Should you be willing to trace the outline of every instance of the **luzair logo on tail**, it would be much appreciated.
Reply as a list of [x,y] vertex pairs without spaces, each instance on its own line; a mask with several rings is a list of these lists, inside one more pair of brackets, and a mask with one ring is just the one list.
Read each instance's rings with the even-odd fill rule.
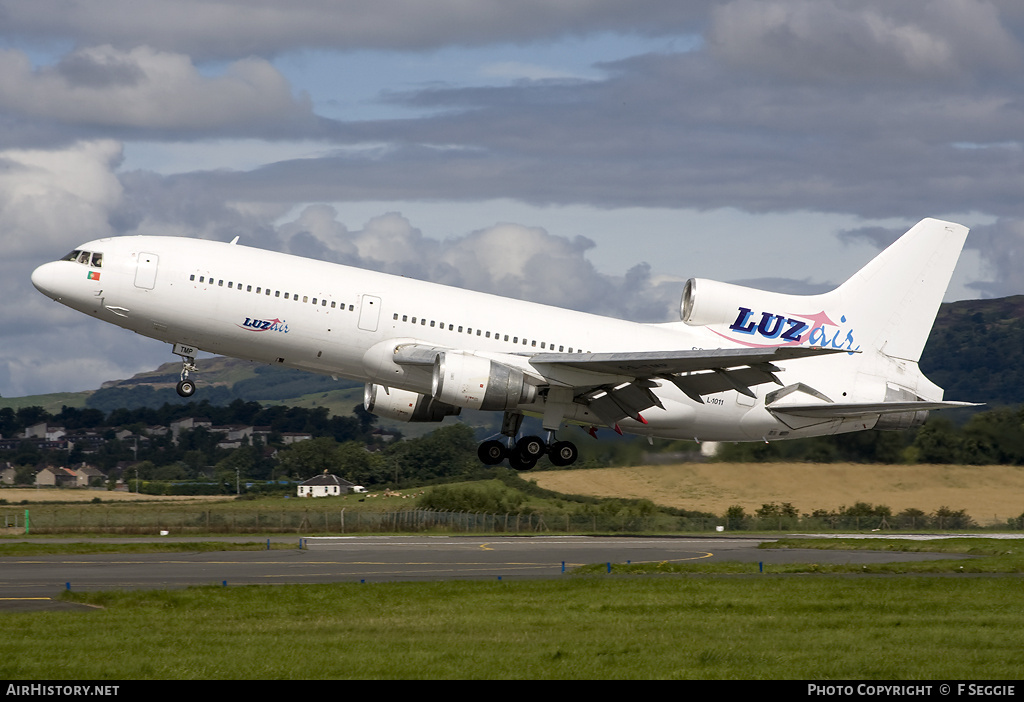
[[746,346],[757,347],[790,346],[803,344],[838,349],[845,349],[853,353],[861,348],[856,344],[853,327],[846,327],[847,319],[845,315],[841,315],[839,324],[832,320],[824,310],[815,314],[788,315],[769,312],[761,312],[760,317],[749,307],[738,307],[738,314],[735,320],[728,328],[732,332],[771,341],[778,341],[783,343],[756,343],[717,332],[719,335]]

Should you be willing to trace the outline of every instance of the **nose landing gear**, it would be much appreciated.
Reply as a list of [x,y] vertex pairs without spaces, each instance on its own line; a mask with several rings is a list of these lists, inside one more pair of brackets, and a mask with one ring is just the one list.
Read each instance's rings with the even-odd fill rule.
[[196,386],[194,381],[188,379],[189,373],[197,370],[195,363],[195,354],[197,350],[193,347],[188,346],[181,344],[174,344],[173,353],[182,357],[182,369],[179,382],[176,387],[176,392],[182,397],[190,397],[196,392]]

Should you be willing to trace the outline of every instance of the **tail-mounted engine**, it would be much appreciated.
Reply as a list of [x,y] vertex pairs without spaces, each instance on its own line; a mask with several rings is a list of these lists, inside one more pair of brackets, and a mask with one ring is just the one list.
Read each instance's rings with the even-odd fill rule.
[[471,354],[451,351],[442,351],[435,358],[432,381],[432,395],[435,400],[465,408],[489,411],[513,409],[521,404],[529,404],[535,401],[537,396],[537,387],[522,370]]
[[461,408],[415,392],[392,388],[386,391],[381,385],[367,384],[364,389],[364,409],[368,412],[384,418],[405,422],[440,422],[447,416],[454,416],[460,414]]
[[[706,279],[690,278],[684,286],[680,308],[681,320],[690,326],[697,326],[728,324],[736,331],[752,333],[758,324],[765,325],[768,329],[760,329],[760,333],[775,338],[788,333],[796,326],[797,319],[785,319],[785,312],[813,314],[825,303],[824,296],[804,296],[770,292]],[[801,322],[803,330],[808,326]],[[791,337],[784,341],[793,341]]]

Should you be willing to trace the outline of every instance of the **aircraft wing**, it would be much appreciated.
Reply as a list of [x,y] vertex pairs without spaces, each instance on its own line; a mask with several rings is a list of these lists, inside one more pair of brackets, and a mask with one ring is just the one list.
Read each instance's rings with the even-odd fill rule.
[[593,384],[577,386],[574,401],[586,405],[609,426],[626,417],[645,422],[640,412],[652,406],[662,407],[662,403],[651,390],[663,381],[671,382],[694,401],[703,404],[703,395],[732,390],[754,398],[751,386],[771,382],[782,385],[774,373],[782,370],[772,362],[846,352],[842,350],[813,347],[777,347],[761,349],[702,349],[698,350],[573,354],[540,353],[530,357],[530,364],[542,374],[561,368],[583,371]]
[[[665,381],[669,381],[697,403],[705,403],[701,396],[731,390],[753,397],[752,386],[772,382],[783,385],[774,374],[781,370],[774,362],[839,353],[850,353],[842,349],[788,346],[756,349],[712,349],[669,351],[600,353],[541,353],[525,356],[533,372],[553,385],[565,387],[567,382],[553,379],[567,369],[573,371],[571,385],[574,403],[585,405],[611,427],[626,416],[644,422],[640,412],[653,406],[661,407],[662,403],[651,390]],[[396,348],[393,359],[399,365],[430,366],[441,352],[459,350],[409,343]]]

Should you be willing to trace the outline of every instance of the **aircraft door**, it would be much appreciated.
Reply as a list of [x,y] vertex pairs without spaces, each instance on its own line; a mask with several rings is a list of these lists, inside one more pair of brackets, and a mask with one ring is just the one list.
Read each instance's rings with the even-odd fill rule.
[[381,301],[379,297],[367,295],[362,295],[358,323],[358,329],[372,332],[376,331],[378,326],[380,313]]
[[138,255],[136,275],[134,283],[136,287],[146,289],[153,289],[155,285],[159,258],[156,254],[140,252]]

